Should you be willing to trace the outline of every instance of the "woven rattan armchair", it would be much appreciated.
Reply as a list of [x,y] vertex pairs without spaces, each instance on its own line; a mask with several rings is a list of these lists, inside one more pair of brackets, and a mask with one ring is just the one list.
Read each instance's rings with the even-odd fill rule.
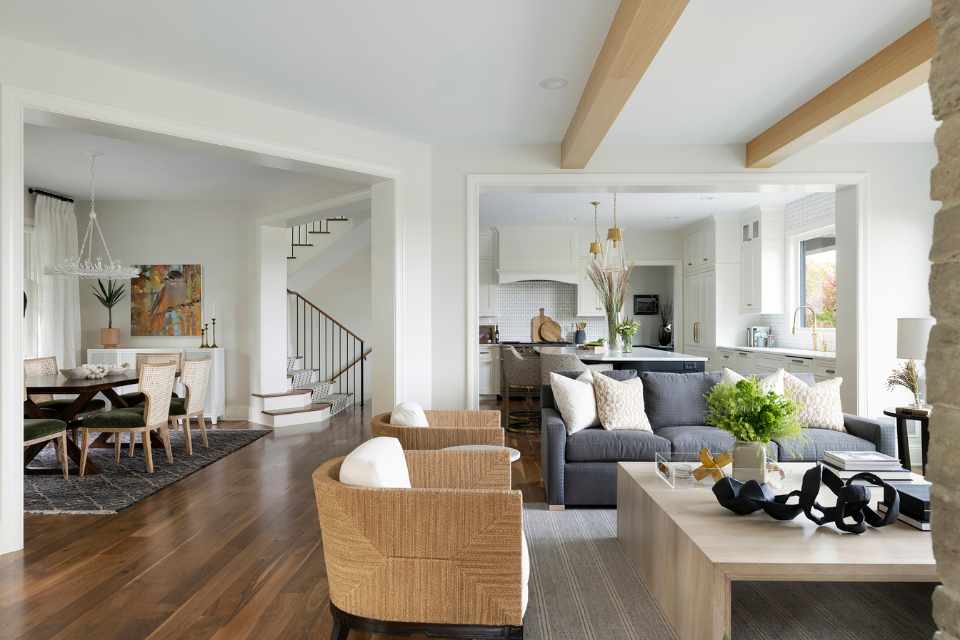
[[324,463],[313,475],[333,619],[332,640],[345,640],[351,630],[398,635],[421,633],[432,637],[521,639],[524,603],[522,500],[520,492],[511,490],[509,453],[505,450],[477,452],[405,451],[412,489],[369,488],[345,485],[338,481],[342,457]]
[[433,450],[462,445],[478,444],[504,446],[504,432],[500,425],[500,412],[496,410],[470,411],[425,411],[429,427],[410,427],[390,424],[390,413],[379,414],[372,418],[371,425],[373,435],[398,438],[404,450]]
[[537,421],[539,414],[539,407],[535,406],[531,409],[526,409],[523,413],[514,411],[512,400],[516,397],[520,397],[527,401],[532,400],[536,405],[539,399],[541,374],[540,369],[540,356],[535,353],[522,355],[512,346],[507,346],[502,352],[502,364],[505,381],[504,388],[505,412],[505,422],[508,427],[525,426],[529,420]]

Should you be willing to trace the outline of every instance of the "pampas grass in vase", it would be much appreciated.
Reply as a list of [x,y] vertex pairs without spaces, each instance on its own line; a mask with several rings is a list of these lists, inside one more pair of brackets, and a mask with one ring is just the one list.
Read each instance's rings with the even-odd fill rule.
[[603,268],[600,264],[593,262],[588,268],[588,276],[598,292],[599,298],[605,310],[608,327],[608,343],[611,351],[619,352],[621,349],[618,329],[622,321],[622,314],[625,295],[629,277],[629,267],[610,269]]

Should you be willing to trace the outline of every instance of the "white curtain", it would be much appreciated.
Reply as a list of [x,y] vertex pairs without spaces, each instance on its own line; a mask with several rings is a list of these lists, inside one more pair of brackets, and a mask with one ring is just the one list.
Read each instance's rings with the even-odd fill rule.
[[35,206],[35,226],[30,244],[30,257],[28,261],[27,290],[37,292],[29,301],[28,319],[35,314],[36,322],[36,355],[40,357],[56,356],[60,368],[72,368],[78,365],[81,346],[81,319],[79,297],[79,281],[76,277],[53,276],[44,274],[46,268],[78,254],[78,239],[77,224],[73,203],[37,194]]

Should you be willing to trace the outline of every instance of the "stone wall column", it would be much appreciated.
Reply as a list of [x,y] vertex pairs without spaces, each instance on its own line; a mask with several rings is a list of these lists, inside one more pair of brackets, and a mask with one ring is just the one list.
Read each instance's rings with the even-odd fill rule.
[[936,119],[941,123],[935,137],[939,160],[931,175],[931,199],[941,201],[942,206],[936,217],[931,255],[932,266],[930,280],[931,311],[937,322],[930,336],[927,359],[928,399],[934,405],[930,428],[931,437],[928,472],[933,484],[933,544],[942,585],[937,588],[933,596],[934,616],[940,630],[936,635],[937,640],[960,640],[960,0],[933,0],[932,17],[937,33],[937,52],[933,60],[929,85]]

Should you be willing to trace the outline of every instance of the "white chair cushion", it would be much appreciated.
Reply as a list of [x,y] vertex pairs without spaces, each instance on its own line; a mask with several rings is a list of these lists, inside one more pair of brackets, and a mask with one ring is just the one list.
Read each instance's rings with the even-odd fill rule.
[[521,618],[523,617],[527,608],[529,597],[530,558],[527,540],[524,533],[521,534],[521,575],[522,583],[521,606]]
[[642,380],[638,378],[622,381],[618,381],[603,375],[594,376],[594,385],[597,407],[597,414],[602,425],[606,430],[626,429],[652,431],[652,427],[645,412],[645,406]]
[[339,479],[341,483],[356,486],[379,488],[411,488],[410,477],[402,447],[398,439],[389,437],[375,437],[361,444],[345,457],[341,465]]
[[817,428],[846,432],[841,402],[840,388],[842,383],[842,378],[838,377],[822,381],[813,385],[808,385],[802,380],[787,372],[784,377],[785,396],[797,405],[797,418],[803,428]]
[[418,403],[407,401],[398,404],[393,410],[391,414],[390,421],[390,425],[413,427],[428,427],[429,425],[424,410]]
[[571,435],[589,427],[600,425],[597,413],[596,401],[594,396],[593,377],[589,371],[585,371],[576,379],[571,379],[559,374],[551,372],[550,376],[552,389],[557,407],[564,421],[567,433]]
[[[773,392],[779,395],[784,395],[784,380],[785,370],[781,368],[774,373],[762,378],[758,378],[760,390],[766,393]],[[720,383],[725,384],[734,384],[746,378],[744,376],[728,368],[723,367]]]

